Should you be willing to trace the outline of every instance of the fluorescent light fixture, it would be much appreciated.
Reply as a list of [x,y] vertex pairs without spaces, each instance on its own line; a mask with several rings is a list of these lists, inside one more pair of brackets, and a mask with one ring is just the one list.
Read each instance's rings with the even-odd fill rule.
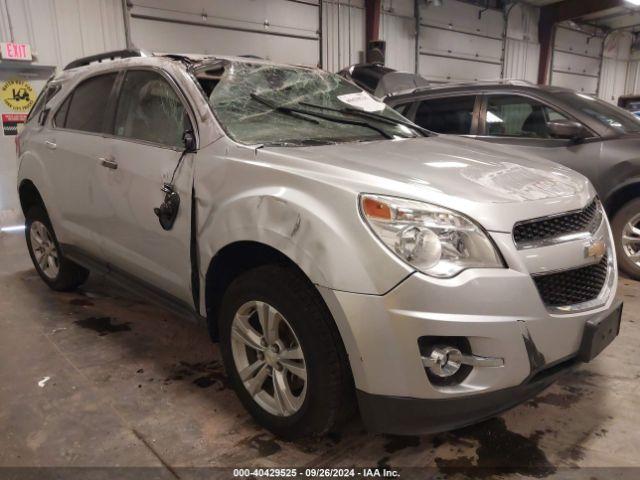
[[5,232],[10,232],[21,231],[25,229],[25,226],[23,225],[17,225],[13,226],[9,226],[0,228],[0,231]]
[[629,3],[633,5],[640,6],[640,0],[624,0],[628,3]]

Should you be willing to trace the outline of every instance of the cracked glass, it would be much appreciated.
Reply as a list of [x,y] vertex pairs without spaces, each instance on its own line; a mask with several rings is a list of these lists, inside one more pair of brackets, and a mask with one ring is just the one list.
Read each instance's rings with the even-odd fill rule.
[[206,68],[200,71],[196,75],[207,96],[217,118],[230,137],[240,143],[252,145],[256,144],[286,146],[314,145],[423,136],[420,132],[408,125],[400,124],[410,122],[395,111],[339,76],[316,69],[256,63],[230,62],[221,69]]

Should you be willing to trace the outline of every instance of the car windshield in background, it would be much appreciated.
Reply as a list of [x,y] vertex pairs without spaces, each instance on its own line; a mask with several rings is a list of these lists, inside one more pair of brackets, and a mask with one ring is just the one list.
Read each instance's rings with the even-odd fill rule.
[[640,132],[640,119],[632,114],[618,107],[609,104],[603,101],[581,93],[565,92],[556,94],[562,99],[572,106],[601,123],[621,133],[636,133]]
[[217,69],[205,69],[196,75],[206,94],[217,118],[231,138],[240,143],[291,146],[416,137],[424,135],[404,117],[337,75],[318,70],[256,63],[231,62]]

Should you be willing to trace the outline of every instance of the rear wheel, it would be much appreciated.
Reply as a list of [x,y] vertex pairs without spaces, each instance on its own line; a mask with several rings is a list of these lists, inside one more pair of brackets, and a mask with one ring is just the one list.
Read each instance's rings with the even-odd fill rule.
[[49,219],[44,209],[38,205],[29,209],[26,215],[26,241],[30,255],[36,270],[44,282],[52,289],[58,291],[72,291],[85,282],[89,276],[89,271],[67,259],[63,256]]
[[613,219],[612,226],[616,246],[618,263],[621,269],[632,278],[640,280],[640,199],[635,199],[624,205],[616,214]]
[[245,407],[260,424],[283,438],[317,435],[325,433],[347,418],[351,410],[353,392],[349,367],[337,329],[329,311],[316,290],[300,273],[287,266],[269,265],[256,268],[243,274],[233,281],[224,296],[220,318],[221,350],[230,381]]

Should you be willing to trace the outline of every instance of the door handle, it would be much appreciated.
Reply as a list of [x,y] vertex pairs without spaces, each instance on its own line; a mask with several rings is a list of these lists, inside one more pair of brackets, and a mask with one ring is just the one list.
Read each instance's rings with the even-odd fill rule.
[[114,169],[114,170],[118,168],[118,164],[112,157],[108,157],[108,158],[101,157],[99,159],[102,166],[110,169]]
[[55,142],[48,140],[46,140],[45,143],[46,147],[52,150],[54,150],[57,148],[57,144]]

